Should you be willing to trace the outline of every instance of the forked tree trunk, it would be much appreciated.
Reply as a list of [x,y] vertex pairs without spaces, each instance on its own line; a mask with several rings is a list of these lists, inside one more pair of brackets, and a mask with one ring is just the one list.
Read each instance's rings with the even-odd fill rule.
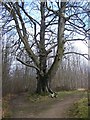
[[[54,59],[54,61],[50,68],[47,72],[46,74],[46,66],[47,54],[45,48],[45,2],[42,2],[41,5],[41,23],[40,38],[40,56],[39,54],[40,60],[40,72],[37,72],[37,93],[39,93],[44,92],[44,93],[48,91],[49,92],[52,94],[53,92],[50,87],[49,84],[49,83],[53,78],[54,77],[57,70],[60,64],[60,63],[62,60],[64,49],[64,35],[65,19],[63,17],[59,16],[58,17],[58,28],[57,37],[57,41],[58,45],[56,55]],[[62,12],[64,12],[65,8],[65,3],[62,2],[61,4],[61,8],[63,8]],[[59,7],[59,11],[61,12],[61,10]]]
[[49,79],[45,76],[42,76],[44,77],[39,77],[41,78],[37,79],[37,86],[36,93],[41,94],[43,93],[44,94],[48,93],[53,94],[54,93],[50,87]]

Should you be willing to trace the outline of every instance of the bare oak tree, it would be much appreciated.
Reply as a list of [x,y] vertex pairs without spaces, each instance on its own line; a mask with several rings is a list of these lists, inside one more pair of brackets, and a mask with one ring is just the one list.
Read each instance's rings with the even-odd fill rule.
[[[39,93],[46,92],[47,90],[51,93],[54,93],[53,92],[50,88],[49,82],[53,79],[61,61],[62,61],[63,57],[67,55],[68,54],[79,54],[88,59],[87,54],[84,54],[78,53],[74,51],[68,51],[67,53],[66,47],[66,45],[68,50],[69,46],[69,42],[75,41],[79,41],[80,40],[86,43],[87,42],[88,34],[90,29],[87,26],[88,22],[88,18],[90,10],[87,8],[88,4],[87,2],[83,3],[84,2],[51,2],[49,1],[45,2],[35,1],[31,3],[28,3],[20,1],[21,2],[2,2],[2,18],[4,21],[2,24],[3,29],[2,33],[5,34],[9,34],[9,38],[13,35],[15,37],[13,42],[14,42],[13,46],[15,53],[16,51],[17,60],[21,62],[23,64],[29,67],[33,67],[36,71],[37,77],[37,88],[36,92]],[[22,56],[25,51],[26,53],[30,59],[27,61],[22,60]],[[47,62],[52,58],[52,62],[50,67],[48,69]],[[55,55],[52,54],[54,49]]]

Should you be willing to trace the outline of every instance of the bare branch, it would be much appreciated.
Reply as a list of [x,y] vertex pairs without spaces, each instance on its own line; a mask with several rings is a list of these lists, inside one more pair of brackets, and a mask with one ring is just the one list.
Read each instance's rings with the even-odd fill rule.
[[34,23],[36,22],[39,26],[40,24],[40,23],[28,14],[25,10],[25,9],[20,6],[19,6],[23,11],[28,18]]
[[[79,14],[83,14],[86,13],[86,11],[82,12],[75,13],[73,14],[68,17],[67,18],[68,21],[71,17],[76,16]],[[90,10],[87,11],[88,12],[90,12]]]
[[32,65],[24,62],[18,58],[16,58],[18,61],[25,65],[29,67],[35,68],[36,70],[40,71],[38,67]]
[[[82,56],[88,60],[89,60],[89,56],[88,54],[84,54],[75,52],[68,52],[64,53],[64,55],[73,54],[81,55]],[[86,57],[87,55],[88,57]]]
[[[51,24],[56,17],[56,15],[52,18],[51,22],[50,20],[49,22],[46,26],[46,29],[50,24],[51,26]],[[53,24],[55,24],[54,22]],[[57,23],[56,22],[56,24],[57,24]]]
[[75,39],[65,40],[65,42],[69,42],[70,40],[70,42],[75,41],[86,41],[83,39],[77,38],[79,39]]
[[48,56],[47,59],[54,58],[57,56],[55,55],[51,56]]
[[[30,49],[29,43],[28,43],[28,38],[26,34],[26,30],[22,32],[24,32],[24,35],[21,33],[21,30],[20,30],[20,25],[19,25],[19,22],[15,13],[15,11],[13,9],[10,8],[4,3],[4,5],[6,8],[10,12],[14,19],[16,25],[16,27],[18,34],[21,40],[21,39],[25,47],[25,49],[27,51],[28,55],[31,57],[31,59],[33,59],[34,63],[36,64],[36,66],[39,66],[39,61],[37,59],[36,55],[34,54],[34,52],[32,51],[32,49]],[[22,19],[21,22],[23,22]],[[24,26],[24,29],[25,29],[25,26]],[[21,16],[19,16],[21,18]],[[23,25],[23,23],[22,24]],[[22,27],[23,28],[23,26]],[[25,36],[24,36],[25,35]]]
[[52,46],[47,50],[47,54],[48,54],[53,51],[51,50],[56,47],[58,44],[56,44]]

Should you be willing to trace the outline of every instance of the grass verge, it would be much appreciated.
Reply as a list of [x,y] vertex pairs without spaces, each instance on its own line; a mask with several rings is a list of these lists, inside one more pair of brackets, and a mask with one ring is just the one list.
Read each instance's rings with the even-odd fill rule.
[[10,103],[11,99],[16,95],[10,94],[7,95],[2,98],[2,117],[5,118],[11,118],[9,117],[13,114],[12,113],[10,106]]
[[85,97],[81,99],[77,102],[73,104],[72,108],[70,108],[69,113],[69,117],[76,118],[88,118],[88,99]]
[[67,96],[77,94],[82,94],[82,93],[75,90],[76,91],[63,91],[57,92],[57,98],[50,98],[52,97],[48,94],[43,94],[45,95],[41,94],[43,95],[33,94],[29,94],[27,95],[29,100],[31,100],[29,101],[35,103],[38,102],[42,102],[46,101],[44,102],[48,101],[52,101],[56,100],[54,101],[58,100],[62,100]]

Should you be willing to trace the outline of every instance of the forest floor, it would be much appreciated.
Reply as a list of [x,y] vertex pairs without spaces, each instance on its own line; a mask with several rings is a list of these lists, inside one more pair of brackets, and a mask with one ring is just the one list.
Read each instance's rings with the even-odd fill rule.
[[75,93],[71,92],[71,93],[68,92],[63,94],[61,93],[60,92],[57,98],[51,98],[50,96],[44,97],[43,95],[43,101],[42,99],[41,101],[42,97],[37,97],[36,99],[32,100],[30,96],[29,97],[27,93],[23,93],[15,96],[11,101],[10,104],[10,108],[12,112],[11,116],[9,117],[12,118],[68,118],[68,114],[67,114],[69,109],[73,104],[75,102],[82,98],[83,98],[83,93],[81,92],[73,92]]

